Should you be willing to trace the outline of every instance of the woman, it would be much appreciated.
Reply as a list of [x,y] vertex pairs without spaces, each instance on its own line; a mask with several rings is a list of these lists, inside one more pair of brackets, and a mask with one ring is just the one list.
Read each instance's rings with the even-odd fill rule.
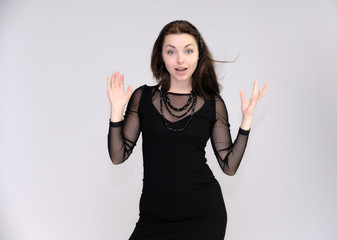
[[[108,147],[111,160],[115,165],[127,160],[142,130],[144,172],[143,187],[140,203],[140,217],[130,239],[135,240],[145,239],[150,240],[181,239],[206,240],[224,240],[227,218],[226,210],[220,187],[207,164],[204,149],[208,140],[211,139],[212,146],[217,159],[223,172],[229,175],[234,175],[240,164],[247,142],[254,110],[257,103],[265,94],[268,84],[259,92],[255,80],[252,97],[246,101],[244,93],[240,91],[243,119],[234,144],[231,138],[226,107],[219,93],[219,86],[214,69],[214,62],[207,46],[199,32],[192,24],[186,21],[175,21],[168,24],[162,29],[154,45],[151,60],[151,66],[154,76],[159,83],[155,86],[142,86],[136,89],[133,94],[130,86],[124,91],[124,76],[115,71],[108,79],[108,94],[111,105],[110,127],[108,137]],[[123,120],[123,112],[126,104],[127,108]]]

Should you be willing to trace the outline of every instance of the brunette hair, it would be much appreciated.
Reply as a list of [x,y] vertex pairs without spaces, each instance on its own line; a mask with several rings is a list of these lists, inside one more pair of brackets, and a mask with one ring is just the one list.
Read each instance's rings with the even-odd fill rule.
[[214,61],[210,52],[204,40],[199,32],[196,27],[189,22],[185,20],[177,20],[167,24],[161,31],[159,35],[154,44],[152,52],[151,61],[151,68],[154,77],[160,85],[163,85],[165,89],[169,90],[170,86],[170,75],[166,68],[164,63],[162,59],[162,50],[164,39],[167,35],[172,34],[177,34],[186,33],[192,35],[196,40],[198,44],[199,58],[197,67],[192,76],[192,89],[204,99],[209,99],[211,95],[219,95],[219,84],[216,75],[214,65]]

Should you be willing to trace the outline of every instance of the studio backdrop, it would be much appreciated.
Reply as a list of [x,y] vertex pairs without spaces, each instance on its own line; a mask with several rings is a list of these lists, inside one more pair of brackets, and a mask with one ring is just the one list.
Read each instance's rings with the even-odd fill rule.
[[143,84],[155,85],[150,68],[150,57],[153,44],[163,26],[172,20],[184,19],[193,23],[200,31],[211,50],[215,59],[231,61],[240,56],[234,63],[216,64],[216,69],[222,88],[221,95],[226,103],[233,138],[237,133],[241,120],[239,90],[243,90],[250,96],[253,83],[257,79],[260,88],[269,80],[270,86],[266,95],[257,106],[246,152],[237,174],[232,177],[224,175],[219,167],[210,144],[206,148],[207,161],[221,186],[228,213],[227,240],[263,239],[270,240],[298,239],[313,240],[337,240],[336,144],[337,140],[336,114],[337,90],[337,2],[333,0],[298,0],[272,1],[268,0],[152,1],[87,1],[1,0],[0,8],[0,240],[93,240],[119,240],[128,239],[138,219],[139,201],[142,188],[143,167],[140,137],[132,154],[126,162],[116,166],[111,163],[107,149],[107,138],[109,118],[109,104],[106,87],[106,77],[117,70],[125,74],[125,83],[135,89]]

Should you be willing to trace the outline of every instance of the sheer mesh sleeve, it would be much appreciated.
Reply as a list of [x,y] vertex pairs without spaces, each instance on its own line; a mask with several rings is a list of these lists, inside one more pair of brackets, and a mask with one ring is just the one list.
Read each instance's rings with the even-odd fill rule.
[[226,107],[224,102],[220,96],[216,96],[215,102],[216,104],[216,120],[212,130],[211,141],[214,152],[221,168],[223,172],[231,176],[235,174],[239,166],[245,150],[247,144],[249,132],[244,130],[240,128],[234,143],[232,141],[230,131],[230,125],[228,121],[228,115]]
[[138,107],[142,92],[143,88],[144,87],[140,87],[134,91],[128,103],[123,120],[119,122],[110,122],[109,130],[108,135],[108,148],[109,154],[111,159],[114,164],[119,164],[125,161],[130,155],[137,141],[140,134],[140,123],[138,111]]

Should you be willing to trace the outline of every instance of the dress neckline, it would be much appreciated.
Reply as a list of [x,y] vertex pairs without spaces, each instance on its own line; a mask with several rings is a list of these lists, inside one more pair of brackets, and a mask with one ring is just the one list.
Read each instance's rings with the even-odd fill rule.
[[[188,93],[178,93],[167,91],[168,94],[179,95],[190,95],[191,93],[192,92]],[[156,90],[160,92],[162,90],[159,89],[159,85],[160,84],[156,85]]]
[[[202,100],[204,101],[198,110],[194,112],[194,116],[199,116],[199,115],[204,109],[206,105],[207,101],[206,100]],[[171,121],[165,118],[168,123],[169,121],[169,124],[177,124],[182,121],[186,121],[186,117],[187,118],[191,115],[189,114],[179,120],[173,121]],[[158,115],[161,117],[162,117],[160,110],[159,111],[152,100],[151,99],[151,104],[150,104],[152,108],[156,113]],[[160,94],[159,85],[155,85],[151,87],[154,88],[155,88],[153,92],[153,96],[157,90],[159,95]],[[188,94],[181,93],[173,93],[171,94],[180,95],[190,95],[187,93]],[[197,93],[197,98],[199,97],[201,98]]]

